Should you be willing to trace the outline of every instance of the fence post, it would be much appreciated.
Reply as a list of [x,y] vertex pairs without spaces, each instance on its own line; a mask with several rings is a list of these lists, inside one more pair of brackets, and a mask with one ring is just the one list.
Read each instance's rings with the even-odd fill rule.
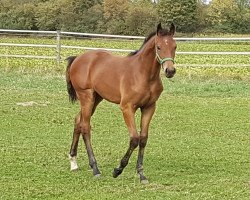
[[56,37],[57,42],[56,53],[57,57],[56,55],[57,59],[57,66],[60,67],[61,54],[60,56],[61,52],[61,42],[60,38],[61,32],[60,30],[57,30],[57,39]]

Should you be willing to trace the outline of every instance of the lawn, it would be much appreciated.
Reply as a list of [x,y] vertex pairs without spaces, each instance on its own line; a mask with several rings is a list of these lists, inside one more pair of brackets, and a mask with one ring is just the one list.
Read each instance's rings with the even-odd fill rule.
[[231,199],[248,200],[250,195],[250,115],[250,85],[250,81],[214,78],[207,79],[199,78],[188,79],[179,75],[170,80],[163,78],[164,91],[158,102],[157,109],[151,124],[148,144],[146,148],[144,165],[145,173],[151,182],[147,185],[141,185],[135,169],[137,150],[133,155],[128,166],[120,177],[116,179],[112,178],[113,168],[117,166],[128,145],[128,134],[118,106],[104,101],[100,105],[92,119],[93,147],[102,175],[100,179],[93,179],[82,140],[80,143],[78,159],[79,171],[72,173],[69,168],[68,154],[71,142],[74,115],[80,110],[78,104],[69,104],[63,73],[57,72],[49,73],[45,71],[19,70],[8,68],[0,68],[0,150],[1,154],[0,177],[0,199],[122,199],[190,199],[219,199]]

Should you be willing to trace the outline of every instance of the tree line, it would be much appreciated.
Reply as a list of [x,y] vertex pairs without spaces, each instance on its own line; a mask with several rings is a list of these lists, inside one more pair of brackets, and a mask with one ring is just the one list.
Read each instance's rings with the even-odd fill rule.
[[0,0],[0,28],[5,29],[45,30],[58,30],[80,32],[103,33],[114,34],[137,35],[144,35],[154,30],[157,23],[169,24],[173,22],[176,24],[178,32],[187,33],[200,33],[205,32],[250,34],[250,0],[213,0],[208,4],[203,0],[160,0],[156,1],[148,0],[59,0]]

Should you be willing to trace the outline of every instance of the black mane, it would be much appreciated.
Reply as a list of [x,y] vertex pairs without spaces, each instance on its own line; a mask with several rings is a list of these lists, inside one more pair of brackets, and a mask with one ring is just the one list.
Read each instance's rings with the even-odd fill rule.
[[144,41],[142,45],[140,48],[141,49],[135,50],[135,51],[128,54],[128,56],[132,56],[137,54],[143,47],[156,33],[155,31],[151,33],[144,39]]
[[[156,35],[156,31],[155,31],[151,33],[144,39],[144,41],[142,45],[139,49],[132,52],[128,54],[128,56],[132,56],[137,54],[143,47],[152,37]],[[164,36],[165,35],[169,35],[169,31],[167,30],[163,30],[163,28],[160,32],[160,35]]]

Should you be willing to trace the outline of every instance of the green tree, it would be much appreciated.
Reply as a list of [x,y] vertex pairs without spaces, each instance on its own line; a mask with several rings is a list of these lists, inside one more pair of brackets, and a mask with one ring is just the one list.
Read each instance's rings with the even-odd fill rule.
[[32,29],[36,29],[35,13],[34,12],[35,8],[34,4],[30,3],[21,4],[17,6],[13,6],[10,1],[9,4],[5,4],[0,10],[0,24],[1,28],[12,29],[28,29],[28,30]]
[[95,5],[100,3],[100,0],[77,0],[71,1],[73,0],[68,0],[68,4],[71,4],[73,8],[74,9],[70,11],[76,14],[80,16],[77,16],[80,18],[85,15],[86,15],[85,12],[86,11]]
[[35,8],[34,4],[30,3],[25,3],[27,4],[21,4],[13,10],[10,10],[13,12],[13,16],[11,13],[10,16],[12,16],[13,21],[11,21],[15,24],[13,24],[16,29],[31,29],[33,30],[37,28],[36,25],[35,14],[34,12]]
[[227,0],[213,0],[208,9],[208,21],[212,27],[215,31],[223,32],[238,33],[249,33],[250,31],[250,27],[249,23],[250,19],[250,12],[249,5],[247,1]]
[[197,27],[196,31],[202,32],[202,31],[206,30],[207,26],[208,28],[207,19],[207,12],[208,6],[206,2],[207,1],[202,0],[198,0],[197,3]]
[[236,0],[238,6],[240,11],[238,14],[236,22],[236,24],[235,24],[238,31],[236,32],[241,33],[245,33],[250,34],[250,2],[249,0]]
[[62,25],[62,29],[65,30],[69,31],[90,32],[95,32],[99,31],[100,24],[103,20],[103,9],[99,1],[84,1],[80,0],[76,1],[66,0],[61,0],[61,13],[60,17]]
[[168,23],[173,22],[177,25],[178,31],[187,32],[192,32],[196,31],[198,24],[198,18],[197,20],[198,12],[198,7],[197,0],[160,0],[158,4],[158,14],[161,21],[161,22]]
[[73,11],[75,10],[74,7],[73,2],[69,0],[61,0],[60,4],[61,4],[60,12],[60,16],[59,16],[61,23],[61,29],[64,31],[78,31],[78,14],[77,14]]
[[7,0],[0,0],[0,27],[6,29],[12,28],[12,24],[10,22],[10,18],[8,12],[12,7],[11,3]]
[[36,9],[36,15],[37,25],[38,29],[43,30],[50,30],[52,31],[61,29],[61,18],[60,20],[61,12],[60,1],[45,1],[47,2],[39,3]]
[[167,23],[174,22],[177,26],[179,31],[186,32],[192,32],[196,31],[198,24],[197,16],[198,10],[198,5],[197,0],[160,0],[158,4],[158,12],[159,18],[162,22]]
[[135,1],[137,2],[132,2],[129,7],[128,12],[125,19],[125,23],[127,27],[126,30],[126,34],[137,35],[145,35],[154,30],[158,21],[157,11],[155,5],[153,5],[151,1],[146,2],[144,1]]
[[106,30],[104,26],[103,8],[101,4],[97,4],[93,6],[87,11],[85,16],[83,20],[84,20],[86,29],[89,31],[87,32],[97,33],[101,33],[105,31]]
[[107,33],[118,34],[122,34],[127,31],[126,30],[125,19],[127,15],[129,7],[129,1],[127,0],[103,0],[104,17],[104,21]]

